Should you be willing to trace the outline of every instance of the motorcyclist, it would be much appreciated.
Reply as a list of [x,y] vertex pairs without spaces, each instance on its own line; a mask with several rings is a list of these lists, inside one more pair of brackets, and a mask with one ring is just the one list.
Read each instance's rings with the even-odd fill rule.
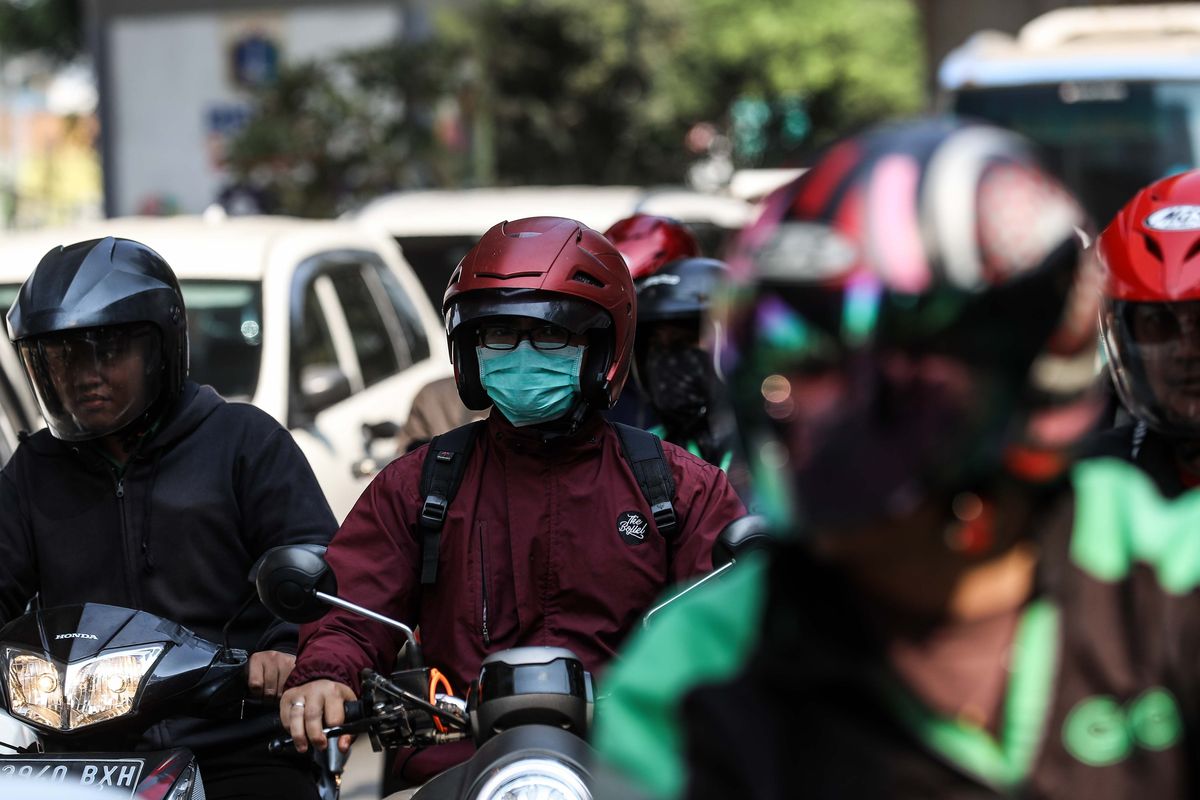
[[[0,625],[22,614],[32,599],[44,607],[93,602],[142,609],[180,623],[206,639],[220,642],[227,621],[229,645],[249,650],[248,689],[270,702],[277,698],[294,661],[297,628],[274,619],[253,597],[247,575],[258,554],[278,544],[327,542],[337,525],[311,470],[289,433],[268,415],[250,405],[227,403],[211,389],[188,380],[188,333],[183,296],[171,267],[151,248],[127,239],[109,238],[53,248],[23,285],[7,317],[7,326],[48,426],[24,440],[0,476]],[[245,745],[197,749],[208,797],[316,797],[315,785],[304,760],[269,755],[264,742],[253,751]],[[190,735],[206,732],[215,723],[178,716],[150,728],[141,741],[146,750],[188,745]]]
[[731,386],[756,476],[776,477],[770,510],[791,532],[766,561],[739,563],[726,582],[688,594],[630,647],[607,678],[608,708],[598,718],[597,745],[609,763],[645,796],[702,798],[867,797],[1188,797],[1196,782],[1192,724],[1197,717],[1198,502],[1168,503],[1134,467],[1114,459],[1068,460],[1102,407],[1093,390],[1099,276],[1079,254],[1079,206],[1036,163],[1022,139],[994,128],[939,118],[883,127],[834,145],[806,174],[777,195],[740,243],[745,283],[729,300]]
[[[425,499],[418,488],[426,459],[439,456],[425,446],[389,464],[368,487],[335,536],[326,557],[347,600],[420,627],[426,663],[437,666],[459,691],[467,686],[488,653],[520,645],[552,645],[572,649],[590,671],[602,669],[654,599],[668,585],[711,569],[711,546],[722,527],[745,512],[721,470],[665,442],[660,446],[674,484],[675,530],[661,531],[623,451],[618,431],[599,416],[620,393],[632,361],[636,299],[629,272],[616,249],[596,232],[568,218],[540,217],[500,223],[486,233],[452,273],[443,308],[459,394],[469,409],[495,405],[470,451],[456,498],[449,503],[434,560],[436,579],[427,581],[421,558],[431,558],[419,521]],[[334,610],[318,622],[302,628],[300,653],[282,702],[282,720],[300,747],[328,745],[321,728],[343,720],[343,701],[355,696],[361,668],[390,669],[400,642],[392,629]],[[470,750],[451,745],[419,751],[404,763],[404,780],[416,783],[470,755]]]
[[715,259],[694,257],[674,260],[635,282],[638,295],[638,324],[635,345],[634,372],[638,385],[661,422],[652,430],[666,440],[676,444],[728,472],[733,458],[734,436],[732,421],[724,402],[723,386],[715,366],[718,355],[712,346],[719,339],[707,320],[712,296],[728,278],[727,264]]
[[[672,218],[638,212],[616,222],[605,231],[604,236],[614,245],[624,258],[635,283],[654,274],[667,265],[680,259],[700,257],[700,247],[695,237],[684,224]],[[649,429],[661,423],[643,394],[630,386],[604,416],[611,421],[621,422]],[[641,328],[641,304],[639,304],[639,331]]]
[[1096,254],[1105,272],[1104,301],[1101,323],[1108,365],[1119,397],[1133,420],[1092,437],[1084,446],[1084,454],[1116,456],[1135,463],[1150,475],[1163,493],[1172,496],[1200,484],[1200,274],[1194,267],[1200,239],[1200,172],[1195,170],[1156,181],[1139,192],[1123,207],[1097,240]]

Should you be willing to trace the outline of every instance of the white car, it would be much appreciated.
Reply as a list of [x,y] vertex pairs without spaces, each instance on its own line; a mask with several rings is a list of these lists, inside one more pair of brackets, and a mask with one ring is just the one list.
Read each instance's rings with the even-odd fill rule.
[[113,219],[78,227],[9,235],[0,241],[0,307],[7,311],[24,279],[51,247],[110,235],[134,239],[154,248],[172,265],[180,280],[189,319],[192,379],[214,386],[227,399],[253,402],[289,428],[311,464],[339,521],[346,515],[368,481],[376,463],[395,453],[388,424],[405,421],[413,396],[425,383],[451,374],[441,323],[393,241],[351,222],[315,221],[275,217],[226,218],[217,216]]
[[646,188],[631,186],[529,186],[521,187],[407,191],[380,196],[350,216],[387,234],[400,244],[406,259],[412,264],[431,299],[438,305],[454,267],[476,241],[497,222],[535,216],[560,216],[575,219],[602,232],[617,221],[636,212],[668,216],[685,223],[697,237],[705,255],[721,256],[729,238],[751,220],[755,208],[744,200],[733,197],[703,193],[679,187]]

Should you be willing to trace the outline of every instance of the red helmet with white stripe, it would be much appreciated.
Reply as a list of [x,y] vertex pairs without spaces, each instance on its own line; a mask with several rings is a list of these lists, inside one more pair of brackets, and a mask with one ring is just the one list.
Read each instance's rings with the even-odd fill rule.
[[1134,416],[1167,435],[1200,437],[1200,171],[1195,170],[1156,181],[1136,194],[1119,212],[1097,241],[1097,255],[1105,273],[1105,303],[1101,321],[1109,366],[1122,401]]

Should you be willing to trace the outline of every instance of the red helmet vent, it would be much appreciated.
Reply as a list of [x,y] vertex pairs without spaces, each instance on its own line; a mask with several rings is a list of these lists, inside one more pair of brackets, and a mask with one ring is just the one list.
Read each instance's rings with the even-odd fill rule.
[[1159,261],[1162,262],[1164,258],[1162,251],[1157,242],[1150,236],[1143,233],[1142,235],[1146,249],[1149,253]]
[[578,271],[572,276],[571,280],[595,287],[602,288],[606,285],[603,281],[584,271]]
[[1198,238],[1189,248],[1184,258],[1184,262],[1189,261],[1200,253],[1200,238]]

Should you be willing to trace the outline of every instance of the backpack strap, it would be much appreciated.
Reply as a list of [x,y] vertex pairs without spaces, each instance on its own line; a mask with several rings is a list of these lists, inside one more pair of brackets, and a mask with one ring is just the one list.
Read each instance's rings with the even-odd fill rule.
[[676,488],[671,471],[664,454],[661,439],[651,432],[620,423],[610,422],[618,434],[623,454],[632,470],[643,495],[649,504],[657,530],[665,539],[669,539],[676,533],[677,519],[673,504]]
[[472,448],[485,421],[477,421],[436,436],[431,440],[422,465],[419,492],[424,498],[417,524],[422,556],[421,585],[433,585],[436,581],[440,538],[448,509],[460,486]]

